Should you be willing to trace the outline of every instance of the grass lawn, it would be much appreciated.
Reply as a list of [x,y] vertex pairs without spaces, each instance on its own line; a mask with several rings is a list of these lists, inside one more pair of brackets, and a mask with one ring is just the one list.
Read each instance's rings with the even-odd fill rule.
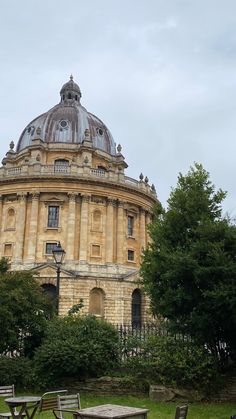
[[[142,398],[127,396],[95,396],[81,393],[81,400],[82,408],[108,403],[139,407],[141,407],[149,409],[148,419],[174,419],[174,414],[177,403],[167,403],[153,402],[146,398]],[[222,404],[210,403],[194,403],[189,405],[188,419],[230,419],[230,415],[236,414],[236,404],[228,404],[220,403]],[[42,419],[54,418],[52,412],[46,412],[39,417]],[[3,399],[0,399],[0,412],[7,411],[7,409]],[[37,419],[37,413],[35,417]]]

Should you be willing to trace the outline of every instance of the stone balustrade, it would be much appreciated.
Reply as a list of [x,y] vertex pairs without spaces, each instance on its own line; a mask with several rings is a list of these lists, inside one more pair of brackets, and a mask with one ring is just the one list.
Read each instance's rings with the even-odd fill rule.
[[28,176],[46,176],[50,174],[50,176],[54,176],[67,175],[79,178],[89,177],[94,178],[96,177],[102,180],[114,182],[121,184],[125,184],[130,187],[141,190],[154,196],[156,196],[156,192],[151,189],[150,185],[142,181],[139,181],[130,177],[126,176],[122,173],[115,173],[114,170],[105,170],[93,168],[86,166],[81,166],[76,164],[68,165],[44,165],[40,163],[34,163],[36,164],[27,165],[27,164],[19,166],[11,167],[2,166],[0,169],[0,181],[9,178],[14,178]]

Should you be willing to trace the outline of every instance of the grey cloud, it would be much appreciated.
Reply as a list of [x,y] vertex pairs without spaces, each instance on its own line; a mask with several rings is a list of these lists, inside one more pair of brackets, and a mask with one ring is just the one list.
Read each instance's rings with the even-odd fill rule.
[[1,61],[0,80],[1,84],[0,143],[0,152],[3,158],[11,139],[17,140],[25,125],[32,119],[58,102],[60,88],[72,72],[82,91],[82,103],[87,109],[100,117],[109,127],[117,143],[121,143],[129,166],[128,174],[137,177],[142,170],[156,186],[161,201],[165,204],[171,186],[175,185],[178,172],[185,172],[194,161],[202,162],[211,175],[216,186],[228,190],[228,197],[224,206],[225,210],[236,216],[236,189],[234,179],[235,175],[236,89],[235,54],[236,36],[236,0],[151,0],[144,2],[140,0],[121,1],[70,0],[66,2],[59,0],[42,1],[36,0],[2,0],[0,6],[1,12],[0,39]]

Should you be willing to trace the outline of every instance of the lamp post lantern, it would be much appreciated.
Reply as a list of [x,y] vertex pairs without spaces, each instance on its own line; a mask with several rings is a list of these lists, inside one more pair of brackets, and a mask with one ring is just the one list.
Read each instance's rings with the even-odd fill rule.
[[61,265],[63,262],[65,255],[66,252],[65,251],[61,246],[60,242],[58,242],[56,247],[52,251],[55,263],[56,263],[57,269],[57,277],[56,296],[56,304],[57,314],[59,314],[59,304],[60,286],[60,281]]

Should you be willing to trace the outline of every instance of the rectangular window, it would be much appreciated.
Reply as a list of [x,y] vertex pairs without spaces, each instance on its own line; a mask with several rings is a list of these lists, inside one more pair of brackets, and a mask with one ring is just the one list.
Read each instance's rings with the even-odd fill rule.
[[49,206],[48,209],[48,227],[51,228],[57,228],[59,225],[59,206]]
[[92,252],[92,256],[95,257],[100,257],[101,255],[101,246],[99,245],[92,245],[92,250],[91,248]]
[[5,244],[4,247],[4,256],[7,257],[11,257],[12,255],[12,244]]
[[133,236],[134,224],[134,217],[132,216],[128,216],[128,220],[127,218],[128,224],[128,236]]
[[134,251],[129,249],[128,252],[128,256],[127,254],[128,258],[128,261],[134,261]]
[[50,255],[54,254],[52,252],[57,245],[57,242],[53,242],[55,243],[46,243],[45,254]]

